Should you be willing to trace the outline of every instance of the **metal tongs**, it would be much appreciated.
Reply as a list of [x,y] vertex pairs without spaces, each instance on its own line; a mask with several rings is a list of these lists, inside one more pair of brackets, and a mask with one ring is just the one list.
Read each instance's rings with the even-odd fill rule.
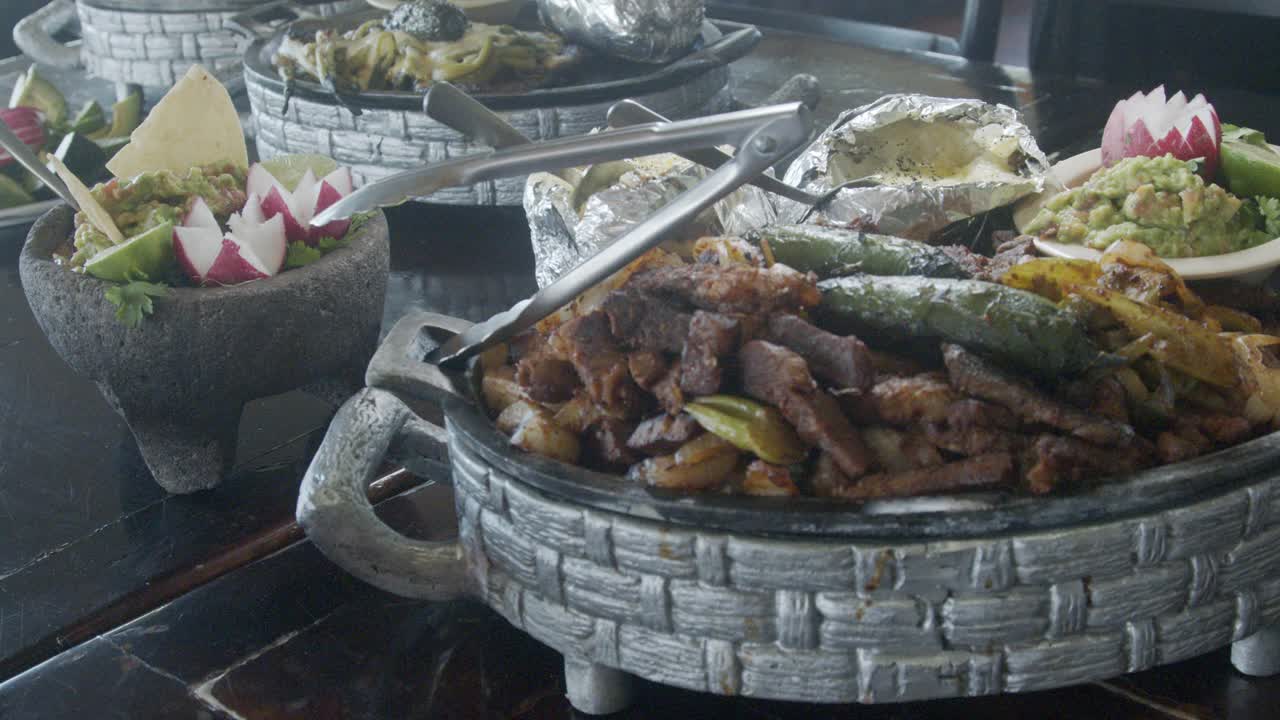
[[316,216],[311,224],[320,226],[365,210],[399,204],[411,198],[428,195],[443,188],[532,173],[668,152],[677,153],[729,144],[738,148],[734,157],[610,245],[529,298],[507,310],[452,337],[425,358],[426,362],[454,366],[494,345],[505,341],[540,321],[658,244],[672,228],[688,221],[743,184],[755,178],[808,139],[812,121],[808,110],[802,103],[789,103],[676,122],[644,124],[474,154],[397,174],[362,187]]

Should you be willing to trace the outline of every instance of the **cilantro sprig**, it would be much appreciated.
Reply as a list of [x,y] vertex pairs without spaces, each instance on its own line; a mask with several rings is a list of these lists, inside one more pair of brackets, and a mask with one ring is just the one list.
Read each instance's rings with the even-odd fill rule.
[[153,298],[163,297],[169,293],[169,286],[138,280],[126,284],[114,285],[107,288],[105,292],[106,299],[116,306],[116,318],[130,328],[137,328],[144,318],[153,314],[154,310]]

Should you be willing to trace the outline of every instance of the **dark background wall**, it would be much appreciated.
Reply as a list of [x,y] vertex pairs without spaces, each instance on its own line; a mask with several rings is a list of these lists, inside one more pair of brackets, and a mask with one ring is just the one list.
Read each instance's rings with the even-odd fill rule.
[[0,0],[0,57],[8,57],[20,53],[12,41],[12,28],[17,21],[45,4],[45,0]]

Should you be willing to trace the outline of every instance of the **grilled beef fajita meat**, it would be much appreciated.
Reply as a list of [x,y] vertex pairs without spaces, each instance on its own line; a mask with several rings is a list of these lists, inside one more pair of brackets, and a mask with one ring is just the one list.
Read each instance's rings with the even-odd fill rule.
[[[1213,390],[1160,366],[1162,348],[1123,351],[1143,344],[1096,312],[1088,318],[1099,349],[1129,359],[1129,364],[1027,380],[958,344],[895,340],[889,351],[818,327],[808,318],[822,298],[813,278],[777,264],[767,268],[760,253],[729,238],[704,238],[694,247],[694,264],[649,264],[614,289],[585,301],[538,332],[525,333],[511,342],[507,365],[489,369],[482,387],[499,425],[522,448],[626,476],[643,485],[671,490],[775,496],[806,494],[842,502],[981,490],[1013,490],[1041,494],[1192,457],[1250,438],[1274,420],[1243,417],[1246,401],[1259,385]],[[1031,257],[1025,237],[1004,244],[995,258],[971,257],[974,273],[992,279]],[[1136,268],[1144,287],[1183,292],[1185,288],[1151,268]],[[1221,309],[1222,328],[1232,321],[1231,309]],[[1127,269],[1110,269],[1112,282]]]
[[559,403],[569,400],[581,384],[573,364],[568,361],[543,352],[527,355],[517,363],[517,381],[531,399],[544,403]]
[[619,290],[609,294],[602,304],[602,309],[608,317],[613,335],[624,348],[634,350],[661,351],[678,353],[683,348],[690,329],[691,315],[681,311],[649,294],[631,290]]
[[612,412],[634,418],[643,408],[643,399],[640,391],[631,378],[626,356],[618,346],[611,333],[607,316],[604,312],[596,311],[572,320],[560,327],[551,338],[552,347],[568,358],[593,399]]
[[638,274],[631,281],[632,287],[653,292],[661,296],[672,298],[697,308],[718,312],[763,315],[779,311],[792,312],[816,306],[822,300],[814,276],[799,273],[779,264],[766,269],[745,265],[725,266],[706,264],[663,266]]
[[740,343],[742,332],[741,325],[737,319],[717,313],[699,310],[695,312],[690,323],[681,358],[680,389],[690,395],[712,395],[720,390],[724,377],[722,361],[733,353]]
[[979,489],[989,489],[1012,484],[1015,477],[1015,465],[1011,454],[1003,452],[997,452],[954,461],[937,466],[899,472],[873,474],[851,481],[831,480],[831,467],[823,469],[822,488],[831,497],[849,500],[868,500],[895,497],[904,497]]
[[1134,432],[1131,426],[1093,415],[1053,399],[1037,390],[1028,383],[1000,369],[957,345],[945,345],[944,360],[952,384],[960,391],[1004,406],[1026,421],[1043,424],[1066,431],[1083,439],[1103,445],[1125,445],[1133,440]]
[[1139,442],[1123,448],[1103,447],[1072,437],[1043,434],[1033,440],[1023,457],[1025,486],[1034,494],[1049,493],[1063,484],[1075,484],[1089,479],[1132,472],[1150,465],[1151,453]]
[[836,388],[866,389],[874,380],[875,373],[870,355],[864,343],[853,336],[839,336],[821,329],[794,315],[780,314],[770,317],[768,324],[768,340],[794,351],[804,358],[815,377]]
[[830,395],[819,389],[802,357],[789,349],[761,340],[754,340],[743,346],[739,354],[743,388],[749,396],[775,406],[794,427],[801,438],[830,454],[845,475],[856,477],[865,473],[871,458],[861,438]]
[[627,357],[628,369],[635,383],[643,389],[651,391],[654,385],[666,375],[669,369],[669,364],[663,355],[658,352],[645,350],[629,353]]

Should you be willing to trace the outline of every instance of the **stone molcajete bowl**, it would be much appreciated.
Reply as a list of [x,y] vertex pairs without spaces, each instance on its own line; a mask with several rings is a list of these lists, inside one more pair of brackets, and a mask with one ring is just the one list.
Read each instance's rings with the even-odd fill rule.
[[[755,498],[667,493],[515,450],[480,408],[476,369],[456,374],[424,361],[432,347],[468,323],[425,313],[407,316],[391,330],[369,367],[366,387],[339,410],[301,486],[296,518],[320,550],[350,573],[393,593],[422,598],[477,597],[522,630],[564,654],[568,697],[579,711],[609,714],[626,706],[632,676],[714,694],[836,703],[878,703],[1030,691],[1093,681],[1180,660],[1232,644],[1232,661],[1243,673],[1265,675],[1280,672],[1280,432],[1184,463],[1160,467],[1071,495],[1037,498],[995,495],[919,498],[865,505],[833,503],[817,498]],[[446,542],[409,539],[381,522],[364,491],[389,449],[429,455],[447,451],[451,463],[459,538]],[[431,426],[406,405],[424,399],[442,406],[447,428]]]
[[251,400],[310,386],[342,384],[354,390],[377,343],[389,265],[389,241],[386,220],[381,214],[358,228],[348,245],[303,268],[289,270],[267,280],[220,288],[172,288],[167,296],[155,299],[155,312],[132,330],[115,318],[115,307],[104,297],[107,283],[54,264],[50,255],[71,236],[73,211],[62,205],[47,213],[34,224],[20,256],[20,276],[28,302],[52,346],[73,369],[95,382],[109,403],[126,419],[157,482],[171,493],[192,492],[218,485],[233,460],[241,409]]

